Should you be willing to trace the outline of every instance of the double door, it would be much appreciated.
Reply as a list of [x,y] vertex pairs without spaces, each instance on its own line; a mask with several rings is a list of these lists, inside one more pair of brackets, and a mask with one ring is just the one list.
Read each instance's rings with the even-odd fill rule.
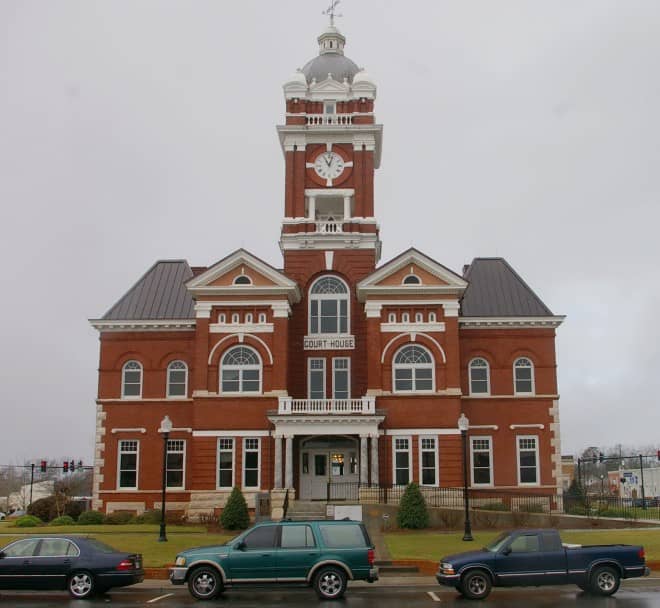
[[338,449],[304,449],[301,453],[301,472],[300,476],[301,484],[300,492],[301,498],[309,500],[346,499],[351,488],[346,484],[357,483],[359,479],[359,465],[356,449],[336,448]]

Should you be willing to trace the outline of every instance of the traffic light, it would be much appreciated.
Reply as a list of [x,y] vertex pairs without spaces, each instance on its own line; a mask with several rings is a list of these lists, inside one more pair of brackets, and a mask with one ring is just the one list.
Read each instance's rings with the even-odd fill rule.
[[63,468],[62,466],[63,473],[67,473],[68,471],[69,464],[68,461],[64,461],[63,464]]
[[72,474],[75,470],[75,464],[74,460],[71,460],[69,465],[69,469]]
[[46,473],[47,471],[47,461],[45,460],[41,460],[40,465],[40,472],[42,473]]

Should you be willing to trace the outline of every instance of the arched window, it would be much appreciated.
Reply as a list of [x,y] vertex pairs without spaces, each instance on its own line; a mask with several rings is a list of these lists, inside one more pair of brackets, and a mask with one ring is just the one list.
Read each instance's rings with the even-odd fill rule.
[[239,314],[237,313],[233,313],[231,318],[232,322],[232,324],[236,324],[239,323]]
[[413,274],[408,274],[403,280],[403,284],[406,285],[417,285],[421,284],[421,280],[418,276]]
[[515,360],[513,365],[514,375],[514,394],[534,394],[534,369],[533,364],[529,358],[522,357]]
[[403,323],[407,323],[410,321],[410,317],[409,313],[406,312],[402,314],[402,321]]
[[220,313],[218,318],[218,322],[221,323],[226,323],[226,314],[224,313]]
[[188,368],[184,361],[176,360],[169,363],[167,370],[167,398],[185,398],[187,395]]
[[258,316],[259,322],[260,323],[266,323],[266,314],[264,313],[259,313],[259,318]]
[[434,312],[430,312],[429,315],[429,322],[434,323],[436,322],[436,313]]
[[253,321],[253,317],[252,313],[246,313],[245,318],[245,323],[252,323]]
[[122,385],[121,394],[122,398],[141,398],[142,392],[142,366],[138,361],[130,360],[125,363],[122,369]]
[[396,313],[389,313],[388,316],[388,322],[391,323],[395,323],[396,321]]
[[253,283],[252,282],[249,276],[245,275],[239,275],[235,277],[233,281],[234,285],[250,285]]
[[221,363],[221,393],[261,393],[261,371],[262,367],[260,358],[254,350],[245,346],[237,346],[230,349],[223,357]]
[[349,293],[346,284],[334,276],[326,276],[318,279],[312,286],[310,290],[309,329],[310,334],[347,334],[349,330],[349,318],[348,313]]
[[423,313],[419,312],[415,313],[415,321],[416,323],[420,323],[423,322]]
[[490,394],[489,368],[489,363],[483,358],[473,358],[469,364],[469,388],[470,394]]
[[434,362],[433,357],[427,349],[419,345],[406,345],[398,351],[394,358],[393,372],[394,374],[394,388],[395,392],[406,392],[429,391],[433,391]]

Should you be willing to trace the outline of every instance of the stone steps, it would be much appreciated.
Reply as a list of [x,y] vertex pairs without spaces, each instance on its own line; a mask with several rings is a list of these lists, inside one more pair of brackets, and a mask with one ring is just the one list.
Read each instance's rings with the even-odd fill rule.
[[297,521],[315,519],[313,520],[323,519],[327,519],[326,514],[327,513],[326,502],[291,501],[286,514],[286,518]]

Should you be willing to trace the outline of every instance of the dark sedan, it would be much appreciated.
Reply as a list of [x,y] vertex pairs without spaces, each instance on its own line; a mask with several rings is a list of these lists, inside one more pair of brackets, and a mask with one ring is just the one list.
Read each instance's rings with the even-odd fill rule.
[[31,536],[11,543],[0,550],[0,590],[68,590],[73,598],[82,599],[97,593],[101,593],[113,587],[126,586],[141,582],[144,578],[141,555],[120,552],[93,538],[71,536],[45,537],[35,537]]

